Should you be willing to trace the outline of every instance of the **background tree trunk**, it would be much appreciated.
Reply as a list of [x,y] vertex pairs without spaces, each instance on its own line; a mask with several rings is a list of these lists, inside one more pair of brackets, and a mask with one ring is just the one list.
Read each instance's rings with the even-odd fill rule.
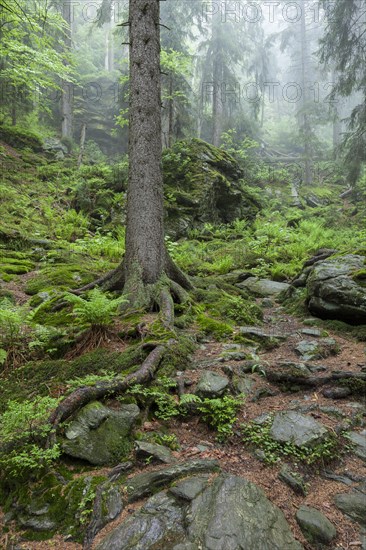
[[[62,121],[61,128],[61,137],[72,139],[73,133],[73,84],[65,80],[62,81],[61,106],[61,117]],[[65,50],[69,53],[71,51],[72,43],[72,2],[62,2],[62,14],[66,24],[64,43]],[[65,64],[68,64],[65,59]]]
[[305,162],[304,163],[304,182],[307,186],[312,183],[311,152],[311,130],[309,122],[309,116],[307,111],[309,106],[308,81],[309,77],[309,59],[308,44],[306,24],[306,2],[304,2],[301,19],[301,67],[302,89],[302,127],[304,143]]

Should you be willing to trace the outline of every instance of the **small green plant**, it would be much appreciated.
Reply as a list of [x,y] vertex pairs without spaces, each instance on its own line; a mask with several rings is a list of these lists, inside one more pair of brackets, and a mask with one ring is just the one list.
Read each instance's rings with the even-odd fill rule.
[[162,377],[157,380],[155,384],[149,387],[145,387],[139,383],[128,390],[127,394],[137,397],[144,407],[149,408],[153,406],[156,407],[155,416],[163,420],[168,420],[173,417],[179,415],[178,403],[174,398],[174,396],[169,393],[170,390],[176,387],[176,383],[168,377]]
[[73,305],[73,313],[76,323],[83,328],[88,328],[107,327],[113,324],[113,320],[117,313],[119,306],[127,301],[124,296],[119,297],[111,300],[104,292],[97,288],[89,292],[86,299],[75,294],[67,293],[64,298]]
[[174,451],[178,450],[179,448],[179,442],[177,436],[174,434],[169,434],[155,433],[153,436],[154,441],[158,444],[164,445]]
[[93,511],[94,500],[96,496],[96,490],[92,487],[88,487],[90,488],[84,490],[82,497],[78,505],[79,519],[80,525],[84,525],[88,522]]
[[[1,357],[2,359],[1,363],[6,367],[11,366],[15,367],[22,363],[26,356],[26,352],[27,348],[24,344],[27,332],[26,321],[26,313],[24,309],[17,306],[5,298],[0,303],[0,347],[2,351]],[[4,352],[6,352],[6,356],[4,359]]]
[[59,400],[48,397],[39,397],[32,401],[28,400],[21,403],[9,400],[7,409],[3,414],[0,421],[0,438],[4,444],[0,452],[0,465],[9,477],[17,477],[30,472],[40,472],[45,468],[50,466],[60,455],[58,443],[45,450],[44,443],[52,428],[48,420],[50,412],[57,406]]
[[206,398],[197,403],[197,410],[202,413],[203,419],[206,422],[218,432],[217,438],[219,441],[223,441],[233,434],[233,426],[237,419],[236,415],[239,408],[243,402],[243,398],[241,397],[224,396],[224,397],[211,399]]
[[243,438],[243,442],[262,450],[264,454],[263,457],[264,462],[270,465],[277,463],[283,458],[303,462],[309,465],[319,462],[326,463],[334,459],[339,457],[340,453],[344,453],[351,447],[345,443],[341,445],[339,437],[336,434],[330,433],[320,442],[313,446],[298,446],[290,442],[286,443],[281,443],[276,441],[272,438],[270,433],[273,420],[272,415],[267,421],[262,424],[258,424],[253,422],[241,425]]

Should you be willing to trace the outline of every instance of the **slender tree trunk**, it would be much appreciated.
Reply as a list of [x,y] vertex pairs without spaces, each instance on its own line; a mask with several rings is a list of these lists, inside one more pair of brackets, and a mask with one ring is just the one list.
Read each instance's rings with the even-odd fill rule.
[[223,76],[223,69],[222,52],[220,36],[220,27],[219,29],[220,22],[217,17],[213,16],[212,21],[212,39],[214,51],[213,54],[213,87],[212,120],[213,125],[212,130],[212,144],[218,147],[220,145],[222,130],[223,102],[222,104],[221,88]]
[[82,164],[85,146],[86,133],[86,129],[87,127],[86,123],[83,123],[81,131],[80,144],[80,149],[78,158],[77,167],[80,168],[81,164]]
[[173,77],[172,72],[169,76],[169,92],[168,115],[168,147],[171,147],[173,145],[174,123],[174,114],[173,91]]
[[165,254],[163,218],[163,194],[161,126],[161,89],[160,56],[159,0],[130,0],[130,87],[129,132],[129,181],[127,197],[126,246],[125,263],[125,293],[139,293],[142,285],[153,284],[159,281],[164,271]]
[[[63,79],[61,89],[61,117],[62,121],[61,128],[61,134],[62,138],[67,138],[72,139],[73,133],[73,84]],[[71,51],[72,43],[72,2],[63,2],[62,7],[63,17],[66,23],[64,43],[65,50],[69,53]],[[67,64],[66,59],[63,63]]]
[[308,45],[306,25],[305,2],[304,3],[301,19],[301,65],[302,87],[302,107],[303,111],[302,116],[302,127],[304,143],[305,162],[304,163],[304,181],[306,185],[312,184],[311,153],[311,130],[307,111],[308,107],[308,76],[309,68]]

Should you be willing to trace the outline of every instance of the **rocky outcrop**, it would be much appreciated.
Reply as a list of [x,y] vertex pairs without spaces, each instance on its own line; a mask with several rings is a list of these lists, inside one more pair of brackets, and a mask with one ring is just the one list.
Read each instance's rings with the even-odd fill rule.
[[186,235],[188,229],[202,227],[204,223],[216,224],[229,223],[237,219],[253,219],[260,208],[260,204],[257,198],[242,184],[243,172],[234,158],[225,151],[198,139],[176,142],[173,147],[164,151],[163,160],[165,193],[166,223],[168,234],[173,237],[178,237]]
[[198,476],[182,481],[169,490],[165,490],[151,497],[141,509],[124,521],[97,546],[97,550],[129,550],[161,548],[165,550],[244,550],[301,550],[302,546],[294,539],[283,513],[267,499],[262,490],[252,483],[240,477],[222,474],[210,483],[207,477]]
[[307,300],[308,309],[312,314],[324,319],[336,319],[353,324],[366,324],[366,256],[349,254],[330,257],[323,260],[324,255],[314,256],[312,264],[307,266],[304,270],[293,282],[294,287],[302,287],[306,286],[308,295]]

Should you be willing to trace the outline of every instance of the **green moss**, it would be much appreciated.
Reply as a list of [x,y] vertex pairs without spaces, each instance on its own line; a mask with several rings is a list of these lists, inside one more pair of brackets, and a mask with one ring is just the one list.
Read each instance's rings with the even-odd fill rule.
[[232,336],[233,332],[233,327],[227,323],[214,319],[203,314],[199,314],[197,318],[197,325],[200,331],[205,335],[209,335],[218,340],[224,340]]
[[83,285],[93,281],[100,275],[93,270],[92,271],[91,266],[76,264],[71,265],[53,266],[46,267],[42,270],[34,277],[28,280],[25,289],[25,293],[32,295],[36,294],[39,292],[48,290],[56,287],[60,289],[67,289]]
[[6,143],[14,147],[18,147],[22,148],[29,147],[35,151],[38,152],[42,150],[42,140],[40,136],[28,130],[14,126],[0,125],[0,139]]
[[190,367],[193,352],[194,352],[196,345],[191,337],[180,335],[176,343],[170,346],[169,347],[164,355],[162,362],[159,369],[159,376],[172,376],[178,371],[183,371]]
[[143,351],[140,346],[132,346],[123,353],[115,352],[100,349],[80,357],[72,361],[58,360],[39,362],[32,362],[9,373],[7,377],[2,380],[2,398],[0,406],[0,410],[5,410],[7,400],[23,400],[35,395],[61,395],[66,389],[66,381],[89,374],[99,374],[103,371],[110,371],[117,374],[121,372],[127,373],[134,369],[136,365],[140,365],[148,353]]
[[348,388],[351,390],[352,394],[357,395],[364,397],[366,396],[366,380],[359,379],[353,378],[345,378],[338,381],[340,385]]
[[362,269],[354,273],[352,277],[355,282],[357,282],[360,286],[365,287],[366,287],[366,269]]

